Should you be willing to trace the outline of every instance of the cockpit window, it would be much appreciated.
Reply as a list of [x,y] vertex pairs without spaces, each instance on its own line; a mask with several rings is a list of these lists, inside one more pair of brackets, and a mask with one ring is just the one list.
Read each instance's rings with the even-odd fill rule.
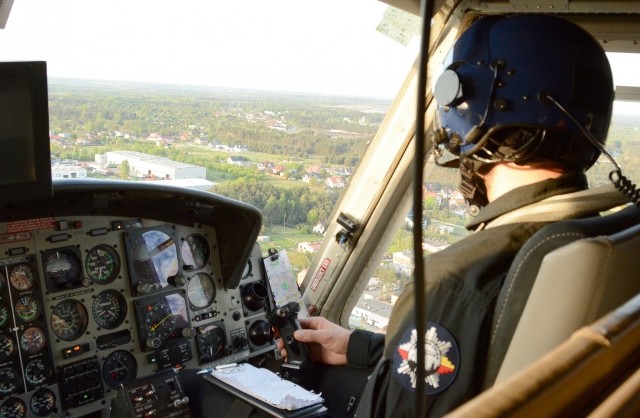
[[15,2],[4,30],[0,30],[1,61],[46,60],[49,79],[50,134],[53,178],[105,178],[158,182],[211,191],[255,205],[263,212],[262,247],[288,251],[296,272],[303,273],[324,235],[327,222],[369,142],[375,134],[417,54],[416,19],[376,1],[301,2],[294,0],[267,2],[187,2],[178,6],[169,0],[116,1],[100,4],[79,0],[37,1]]

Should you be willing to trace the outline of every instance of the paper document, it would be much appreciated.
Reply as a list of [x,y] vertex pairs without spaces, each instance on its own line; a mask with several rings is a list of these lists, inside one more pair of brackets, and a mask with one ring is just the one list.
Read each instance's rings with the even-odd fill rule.
[[323,402],[323,398],[318,394],[313,393],[289,381],[284,379],[267,369],[258,368],[250,364],[242,363],[244,364],[228,365],[215,368],[211,371],[212,376],[233,387],[247,394],[279,409],[294,410],[309,406],[316,405]]

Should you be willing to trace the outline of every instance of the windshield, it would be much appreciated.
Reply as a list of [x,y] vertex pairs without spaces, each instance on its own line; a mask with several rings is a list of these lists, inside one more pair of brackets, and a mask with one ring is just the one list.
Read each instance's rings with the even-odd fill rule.
[[289,251],[296,272],[304,271],[323,236],[323,228],[366,147],[372,139],[415,58],[418,43],[408,34],[403,40],[389,35],[388,5],[369,0],[307,2],[282,0],[271,2],[168,1],[164,0],[89,2],[83,0],[15,1],[5,28],[0,33],[0,61],[43,60],[47,62],[53,179],[86,177],[123,179],[133,181],[160,181],[211,191],[255,205],[263,212],[262,247]]

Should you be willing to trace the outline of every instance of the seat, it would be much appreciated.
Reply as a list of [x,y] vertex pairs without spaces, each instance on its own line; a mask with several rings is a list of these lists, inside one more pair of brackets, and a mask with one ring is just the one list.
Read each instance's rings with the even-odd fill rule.
[[[446,418],[551,417],[637,417],[640,413],[640,400],[638,393],[640,386],[640,294],[600,320],[573,333],[570,338],[538,360],[446,415]],[[639,282],[637,274],[634,279]]]
[[634,262],[640,244],[640,208],[631,205],[622,210],[608,215],[561,221],[546,226],[531,237],[517,254],[506,277],[495,308],[485,372],[485,389],[509,377],[563,342],[576,330],[602,316],[640,292],[640,263]]

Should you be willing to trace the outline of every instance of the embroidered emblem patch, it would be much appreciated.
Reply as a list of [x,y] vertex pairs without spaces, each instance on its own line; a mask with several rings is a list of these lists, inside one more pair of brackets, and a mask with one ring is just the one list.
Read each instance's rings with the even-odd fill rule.
[[[459,353],[456,341],[446,328],[434,322],[427,322],[427,330],[425,336],[425,387],[427,395],[433,395],[442,392],[454,381],[457,375],[459,363]],[[416,385],[417,355],[417,330],[412,327],[407,330],[401,339],[394,354],[394,374],[399,382],[408,390],[415,391]]]

